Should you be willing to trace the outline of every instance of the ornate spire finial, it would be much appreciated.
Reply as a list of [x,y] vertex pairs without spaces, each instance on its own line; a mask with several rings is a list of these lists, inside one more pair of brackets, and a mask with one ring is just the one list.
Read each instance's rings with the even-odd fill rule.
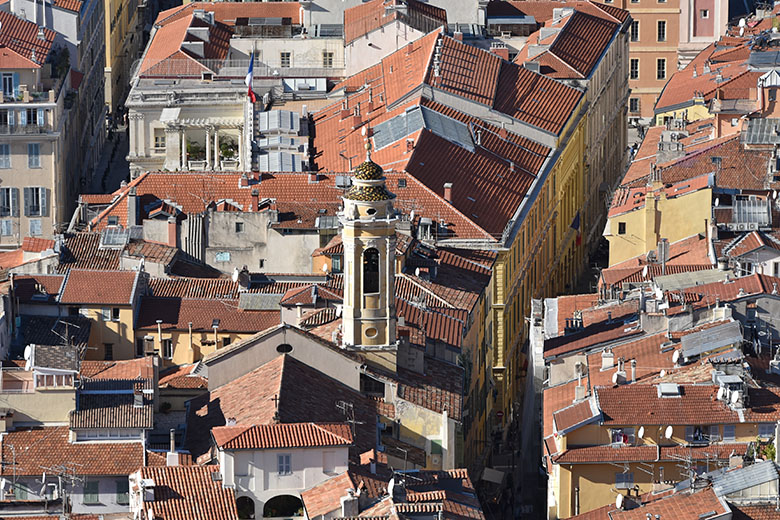
[[372,145],[371,147],[370,137],[366,137],[365,150],[366,148],[366,161],[371,161],[371,153]]

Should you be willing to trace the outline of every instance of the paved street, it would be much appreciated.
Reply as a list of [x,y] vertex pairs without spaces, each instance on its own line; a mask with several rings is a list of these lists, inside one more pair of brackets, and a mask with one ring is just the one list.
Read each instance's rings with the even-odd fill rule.
[[125,125],[121,125],[114,131],[111,139],[107,141],[103,155],[94,175],[89,189],[89,193],[109,193],[114,191],[119,187],[122,180],[129,180],[129,163],[125,160],[129,150],[126,129]]

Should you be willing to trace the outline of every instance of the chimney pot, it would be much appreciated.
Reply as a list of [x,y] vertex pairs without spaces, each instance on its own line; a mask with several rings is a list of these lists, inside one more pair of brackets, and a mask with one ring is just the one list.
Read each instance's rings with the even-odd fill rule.
[[449,182],[448,182],[444,184],[444,198],[447,202],[452,203],[452,195],[453,183]]

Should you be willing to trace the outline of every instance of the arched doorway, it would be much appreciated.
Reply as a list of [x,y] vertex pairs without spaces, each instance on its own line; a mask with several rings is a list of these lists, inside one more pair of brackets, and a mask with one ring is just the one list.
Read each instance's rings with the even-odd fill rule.
[[263,518],[276,518],[280,517],[284,518],[299,517],[304,516],[304,509],[302,501],[299,497],[291,495],[279,495],[267,501],[264,506],[263,511]]
[[246,496],[236,498],[236,503],[238,514],[238,518],[241,520],[251,520],[255,519],[255,506],[254,502],[251,498]]

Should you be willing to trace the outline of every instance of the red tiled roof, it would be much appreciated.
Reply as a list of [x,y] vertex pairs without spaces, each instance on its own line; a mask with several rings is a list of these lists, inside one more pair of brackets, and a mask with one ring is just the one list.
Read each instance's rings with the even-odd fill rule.
[[569,74],[568,77],[579,77],[586,78],[590,76],[598,62],[607,50],[615,34],[620,28],[620,24],[601,17],[595,16],[576,10],[565,22],[565,24],[547,51],[565,62],[577,74]]
[[301,7],[298,2],[249,2],[244,7],[235,3],[207,1],[203,2],[192,2],[160,12],[155,23],[162,24],[191,15],[194,10],[202,10],[213,13],[216,21],[229,25],[235,25],[236,19],[240,17],[265,18],[290,18],[292,24],[300,24],[300,15]]
[[154,380],[154,366],[152,357],[144,357],[130,360],[106,361],[82,360],[80,368],[80,377],[85,378],[107,380],[132,380],[139,379]]
[[[375,446],[375,419],[383,404],[369,398],[288,355],[282,355],[246,374],[204,395],[190,401],[186,444],[196,459],[209,451],[210,439],[206,437],[211,428],[224,425],[227,418],[235,419],[238,426],[249,425],[274,424],[277,412],[281,423],[317,422],[322,423],[343,421],[344,415],[335,407],[338,400],[354,403],[355,419],[367,427],[357,426],[355,444],[361,453]],[[274,397],[278,398],[278,405],[274,405]],[[253,395],[252,399],[246,399],[246,395]]]
[[693,178],[688,178],[671,185],[655,188],[644,187],[624,188],[619,188],[615,193],[607,216],[612,217],[633,211],[644,207],[646,198],[648,193],[652,193],[656,198],[665,197],[668,199],[683,196],[712,186],[709,174],[704,174]]
[[144,395],[144,405],[135,407],[133,392],[127,393],[78,393],[77,409],[70,412],[69,419],[70,429],[153,429],[153,405],[150,398]]
[[583,95],[581,92],[553,79],[530,71],[516,64],[505,62],[502,64],[495,95],[494,109],[555,135],[559,135],[574,112]]
[[178,252],[178,248],[163,244],[153,242],[141,241],[131,241],[124,250],[124,254],[131,256],[143,258],[151,262],[159,263],[165,265],[170,265],[174,260]]
[[193,370],[199,365],[196,364],[171,367],[161,372],[159,380],[159,388],[186,389],[208,389],[208,381],[206,377],[198,374],[193,374]]
[[699,520],[703,513],[714,512],[713,516],[727,516],[730,511],[729,506],[717,496],[711,487],[695,493],[678,493],[666,498],[652,502],[642,507],[624,511],[613,511],[609,512],[611,520],[646,520],[650,514],[650,518],[658,517],[679,520]]
[[[66,276],[60,275],[19,275],[14,277],[14,286],[15,296],[19,299],[20,303],[31,303],[35,302],[48,303],[54,302],[62,288]],[[44,292],[38,292],[39,287]]]
[[[7,47],[21,57],[29,61],[29,68],[39,68],[41,64],[46,62],[54,40],[57,33],[47,28],[40,28],[43,32],[43,38],[38,38],[39,26],[34,22],[25,20],[7,12],[0,11],[0,23],[2,27],[0,34],[0,45]],[[32,62],[34,52],[35,63]]]
[[23,240],[21,249],[26,252],[35,253],[41,252],[49,249],[53,249],[55,244],[54,240],[37,238],[35,237],[25,237]]
[[69,269],[112,270],[119,270],[120,249],[100,249],[100,233],[88,232],[82,233],[66,234],[60,262],[57,267],[58,272],[65,273]]
[[223,486],[221,480],[213,478],[213,473],[221,471],[219,466],[210,465],[208,466],[186,466],[152,467],[141,468],[141,478],[154,481],[154,501],[144,501],[141,507],[143,511],[151,511],[155,519],[166,520],[185,520],[198,519],[221,520],[238,520],[234,490]]
[[[686,301],[696,302],[697,306],[713,305],[718,301],[722,302],[735,300],[749,295],[766,294],[771,294],[775,291],[780,291],[780,278],[759,274],[754,274],[749,276],[718,282],[709,283],[687,288],[683,290]],[[667,293],[670,300],[679,302],[679,297],[673,293]]]
[[598,410],[594,411],[591,405],[591,400],[589,399],[571,405],[554,412],[553,417],[555,424],[556,431],[561,432],[585,422],[598,416]]
[[82,0],[53,0],[52,4],[56,7],[76,13],[80,12],[81,8],[83,4]]
[[224,450],[253,449],[298,448],[341,446],[350,446],[353,442],[350,424],[344,423],[288,423],[286,424],[271,424],[239,426],[227,426],[212,428],[212,434],[218,447]]
[[729,503],[730,508],[732,512],[732,520],[780,520],[780,513],[774,504],[740,505]]
[[600,322],[584,328],[580,331],[545,340],[544,351],[545,358],[553,357],[586,349],[604,343],[636,335],[644,332],[637,326],[631,326],[623,322],[623,320],[618,319],[612,322]]
[[104,271],[71,269],[66,276],[59,302],[63,304],[96,304],[119,305],[131,305],[138,286],[140,273],[135,271]]
[[648,425],[735,424],[741,422],[738,414],[724,403],[716,399],[717,385],[680,385],[681,397],[658,397],[657,385],[623,385],[615,387],[594,387],[603,416],[603,424],[610,425],[644,424]]
[[204,332],[211,332],[214,319],[220,319],[219,330],[223,332],[244,332],[253,333],[267,329],[280,323],[280,311],[246,311],[238,309],[238,300],[172,298],[144,297],[141,301],[140,309],[136,323],[136,329],[157,329],[157,320],[162,320],[161,326],[163,330],[187,330],[191,322],[193,331]]
[[401,17],[398,11],[392,7],[403,5],[407,6],[408,14],[412,16],[424,16],[429,19],[439,21],[442,25],[446,25],[446,11],[430,4],[426,4],[413,0],[372,0],[344,10],[344,44],[348,45],[355,40],[372,32],[396,20],[401,20],[405,23],[410,23]]
[[686,456],[692,460],[710,460],[714,458],[722,460],[728,460],[732,453],[743,456],[747,451],[748,443],[728,443],[726,444],[715,444],[708,446],[689,447],[681,446],[667,447],[654,445],[628,446],[615,447],[610,445],[579,447],[569,448],[552,459],[557,464],[643,462],[659,462],[678,461]]
[[2,440],[2,459],[3,463],[0,467],[0,474],[7,476],[11,475],[40,476],[44,467],[54,467],[61,464],[78,465],[79,474],[85,476],[127,476],[144,464],[144,448],[141,443],[133,442],[114,443],[110,442],[92,443],[69,443],[69,431],[67,427],[45,427],[41,428],[11,431],[5,434]]
[[738,257],[749,253],[763,247],[767,247],[771,249],[780,250],[780,242],[775,239],[770,235],[766,235],[759,231],[754,231],[745,234],[735,243],[727,248],[724,252],[731,257]]

